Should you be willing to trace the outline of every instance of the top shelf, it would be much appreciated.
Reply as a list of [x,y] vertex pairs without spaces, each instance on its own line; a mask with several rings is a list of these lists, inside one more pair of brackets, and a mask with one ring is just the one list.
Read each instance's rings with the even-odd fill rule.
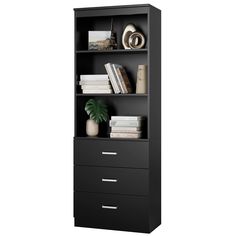
[[122,49],[106,50],[76,50],[76,53],[79,54],[104,54],[121,53],[147,53],[148,51],[149,50],[145,48],[143,49]]

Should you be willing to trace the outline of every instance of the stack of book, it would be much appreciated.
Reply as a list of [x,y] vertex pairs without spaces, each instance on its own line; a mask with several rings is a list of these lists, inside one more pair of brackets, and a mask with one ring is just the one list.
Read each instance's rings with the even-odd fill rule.
[[80,75],[80,78],[79,85],[81,85],[82,93],[85,94],[91,94],[96,93],[94,94],[100,93],[109,94],[113,92],[111,87],[109,79],[107,74],[94,74],[90,75],[86,74],[88,75]]
[[122,94],[130,93],[132,92],[132,88],[129,79],[125,70],[122,65],[116,64],[108,63],[104,65],[110,80],[114,91],[116,93],[124,93]]
[[143,117],[139,116],[111,116],[111,119],[109,124],[111,128],[110,138],[141,138],[141,134],[142,134],[141,128]]

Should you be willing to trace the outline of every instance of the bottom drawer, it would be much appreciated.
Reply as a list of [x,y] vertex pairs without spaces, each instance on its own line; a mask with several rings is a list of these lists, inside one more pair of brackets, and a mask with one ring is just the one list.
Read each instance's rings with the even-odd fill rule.
[[106,194],[75,192],[74,199],[74,208],[75,226],[80,226],[98,228],[110,229],[131,231],[142,232],[149,232],[148,215],[148,201],[147,197],[142,197],[122,195]]

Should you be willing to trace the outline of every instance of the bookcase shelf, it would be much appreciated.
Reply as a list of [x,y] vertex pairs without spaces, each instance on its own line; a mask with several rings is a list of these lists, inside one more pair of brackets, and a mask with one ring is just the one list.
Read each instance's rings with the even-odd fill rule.
[[143,49],[122,49],[106,50],[77,50],[76,53],[79,54],[116,54],[120,53],[124,54],[133,53],[147,53],[148,51],[149,50],[145,48]]
[[81,97],[79,96],[84,97],[146,97],[149,95],[147,94],[131,94],[133,93],[127,94],[116,94],[112,93],[114,94],[76,94],[76,96]]
[[[161,224],[161,11],[148,4],[137,5],[91,8],[74,8],[74,116],[74,226],[119,230],[149,233]],[[89,118],[85,110],[86,103],[91,98],[102,102],[107,105],[109,120],[114,116],[137,116],[128,119],[139,119],[134,125],[138,126],[133,130],[137,131],[141,130],[141,138],[110,138],[111,129],[109,121],[99,123],[99,134],[95,137],[87,137],[86,124]],[[108,74],[104,67],[107,63],[123,65],[132,88],[132,93],[124,94],[98,94],[94,93],[90,94],[82,93],[91,82],[80,83],[80,75]],[[117,49],[111,50],[88,50],[88,31],[109,31],[111,27],[113,21],[113,30],[117,43]],[[142,49],[124,49],[122,42],[122,34],[127,24],[134,24],[138,30],[144,34],[146,42]],[[143,94],[136,94],[137,72],[138,66],[147,64],[147,92]],[[132,128],[127,129],[124,123],[125,128],[112,129],[112,136],[118,130],[125,133],[126,137],[129,137]],[[93,92],[98,91],[96,86]],[[84,85],[82,90],[80,84]]]
[[146,142],[150,141],[146,138],[133,139],[129,138],[118,138],[102,137],[90,137],[87,136],[83,137],[75,137],[75,139],[80,140],[89,140],[93,141],[91,140],[97,141],[95,140],[110,141],[133,141],[142,142]]

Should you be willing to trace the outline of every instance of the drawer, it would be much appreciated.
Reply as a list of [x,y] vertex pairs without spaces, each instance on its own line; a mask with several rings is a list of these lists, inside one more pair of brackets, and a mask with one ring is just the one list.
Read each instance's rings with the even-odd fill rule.
[[120,168],[98,167],[92,167],[76,166],[74,174],[74,186],[75,190],[80,191],[94,192],[107,193],[132,194],[137,195],[148,195],[148,177],[149,171],[146,169],[136,169]]
[[119,141],[113,140],[109,141],[91,140],[78,140],[74,139],[74,161],[75,165],[85,165],[102,166],[123,167],[144,168],[148,168],[148,142],[134,141]]
[[84,193],[80,192],[75,192],[74,199],[74,209],[75,225],[78,226],[101,228],[132,231],[149,232],[148,221],[148,201],[147,197],[143,197],[141,196],[137,197],[121,195],[105,194]]

